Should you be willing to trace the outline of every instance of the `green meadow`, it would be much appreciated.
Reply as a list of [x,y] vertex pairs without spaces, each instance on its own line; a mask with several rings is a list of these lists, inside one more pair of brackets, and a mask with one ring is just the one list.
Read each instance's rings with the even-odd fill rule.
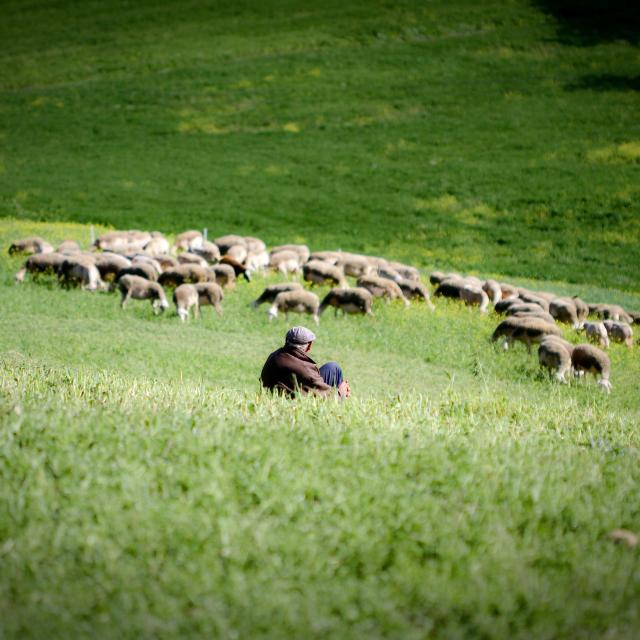
[[[275,276],[258,277],[225,293],[223,317],[204,307],[202,320],[180,323],[173,309],[157,317],[145,301],[121,311],[116,294],[61,289],[53,279],[12,281],[24,258],[6,254],[12,240],[37,233],[54,244],[72,237],[88,248],[90,237],[111,228],[160,230],[170,236],[189,228],[260,236],[269,244],[304,241],[314,250],[340,248],[404,260],[423,269],[452,269],[640,311],[640,84],[637,14],[616,1],[600,16],[597,3],[558,2],[189,2],[3,2],[0,14],[0,638],[573,638],[637,638],[640,627],[640,548],[613,543],[607,535],[617,527],[640,533],[639,347],[610,346],[612,394],[603,394],[590,379],[556,385],[521,344],[506,352],[489,341],[499,317],[439,299],[434,306],[374,303],[375,318],[321,316],[313,357],[341,362],[354,394],[345,402],[270,397],[259,390],[260,366],[298,317],[267,322],[266,306],[254,311],[249,304]],[[565,338],[580,343],[582,336],[564,327]]]

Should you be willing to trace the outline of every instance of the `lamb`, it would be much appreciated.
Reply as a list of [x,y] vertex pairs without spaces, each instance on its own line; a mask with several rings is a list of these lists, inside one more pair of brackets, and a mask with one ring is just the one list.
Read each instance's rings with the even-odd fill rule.
[[575,346],[571,358],[573,367],[576,372],[581,372],[592,373],[596,379],[600,376],[597,384],[603,388],[606,392],[610,391],[612,387],[609,380],[611,365],[610,360],[606,353],[594,346],[589,344],[582,344]]
[[310,257],[310,251],[307,245],[301,244],[287,244],[283,245],[280,245],[272,248],[269,255],[273,255],[282,251],[293,251],[298,257],[298,261],[300,266],[308,261]]
[[200,309],[204,305],[212,305],[218,315],[222,315],[223,311],[222,312],[221,302],[224,298],[224,294],[222,288],[216,282],[208,282],[206,283],[199,283],[194,285],[196,290],[198,293],[198,304]]
[[247,268],[240,262],[232,257],[228,253],[220,259],[220,265],[226,265],[230,266],[234,270],[234,274],[237,279],[241,275],[247,282],[251,282],[251,271]]
[[591,342],[596,342],[601,346],[607,348],[609,347],[609,339],[606,327],[602,322],[584,322],[583,326],[587,339]]
[[306,313],[311,315],[315,323],[319,325],[319,299],[317,295],[311,292],[303,290],[293,290],[278,293],[267,313],[270,321],[277,317],[279,311],[284,313],[287,319],[290,312],[302,313]]
[[428,288],[425,284],[420,281],[404,279],[405,278],[401,278],[397,283],[404,295],[408,299],[423,299],[429,307],[432,311],[435,308],[430,299],[430,296]]
[[183,250],[190,251],[201,248],[203,244],[203,238],[202,233],[196,230],[188,230],[177,235],[174,242],[175,250]]
[[147,299],[151,300],[154,313],[162,313],[169,305],[162,287],[159,283],[150,281],[135,275],[125,275],[119,280],[118,284],[121,294],[121,307],[123,310],[130,299]]
[[301,284],[297,283],[282,283],[278,284],[267,286],[259,297],[252,302],[252,307],[256,308],[260,305],[266,302],[272,303],[274,301],[278,294],[287,291],[302,290],[303,288]]
[[552,300],[549,304],[549,313],[559,322],[569,324],[575,329],[577,329],[581,326],[577,316],[577,310],[573,300],[559,297]]
[[330,283],[344,288],[348,286],[345,277],[344,272],[341,267],[317,260],[313,260],[303,265],[303,279],[313,284],[323,284]]
[[236,287],[236,280],[235,271],[232,266],[225,264],[218,264],[208,268],[207,267],[208,281],[214,281],[222,287],[230,289]]
[[186,264],[182,264],[165,271],[158,277],[158,283],[164,287],[176,287],[184,283],[193,283],[210,281],[215,279],[215,275],[211,273],[209,267],[205,268],[199,265]]
[[325,297],[320,305],[318,316],[321,315],[328,306],[333,306],[335,310],[336,317],[340,309],[345,313],[362,313],[370,316],[374,316],[371,310],[373,297],[369,291],[360,287],[354,288],[333,288]]
[[51,253],[54,251],[53,246],[40,237],[36,236],[32,236],[13,242],[9,247],[8,252],[10,255],[19,254],[25,254],[27,255],[32,254]]
[[191,284],[182,284],[175,288],[173,295],[173,301],[176,306],[176,311],[182,322],[185,322],[189,317],[189,310],[194,306],[194,316],[198,318],[200,314],[199,307],[199,296],[195,286]]
[[367,275],[360,277],[357,281],[357,286],[367,289],[374,297],[386,298],[387,302],[397,299],[401,300],[405,306],[409,306],[409,300],[405,297],[403,292],[399,285],[394,281],[376,276]]
[[605,320],[603,323],[609,338],[615,342],[621,342],[630,348],[633,344],[633,330],[629,324],[622,322],[610,320]]
[[555,325],[538,318],[523,318],[509,317],[501,322],[493,333],[492,338],[494,342],[500,337],[505,336],[504,348],[508,349],[515,339],[525,343],[530,353],[532,343],[538,343],[547,335],[553,335],[562,336],[559,328]]
[[466,305],[474,305],[479,306],[480,313],[486,313],[489,302],[489,298],[486,292],[482,288],[466,283],[460,292],[460,298],[464,301]]
[[564,384],[568,384],[567,375],[571,368],[571,354],[573,350],[572,346],[568,349],[565,345],[565,341],[560,339],[555,336],[549,336],[542,339],[539,345],[538,352],[538,359],[541,367],[546,367],[551,371],[555,371],[555,376],[558,381]]
[[280,272],[283,276],[287,276],[289,274],[297,274],[300,269],[300,258],[299,254],[292,250],[281,250],[283,251],[273,252],[270,255],[270,266]]
[[46,274],[58,275],[61,267],[67,256],[56,252],[52,253],[39,253],[31,255],[25,262],[19,271],[15,274],[15,281],[19,283],[23,282],[27,272],[32,274],[34,281],[39,275]]
[[66,285],[75,284],[79,284],[82,289],[92,291],[99,290],[107,290],[107,285],[101,280],[100,273],[93,261],[84,256],[68,257],[63,261],[58,273],[61,284]]
[[490,279],[484,281],[482,288],[488,296],[491,304],[495,306],[502,298],[502,292],[500,286],[497,281]]

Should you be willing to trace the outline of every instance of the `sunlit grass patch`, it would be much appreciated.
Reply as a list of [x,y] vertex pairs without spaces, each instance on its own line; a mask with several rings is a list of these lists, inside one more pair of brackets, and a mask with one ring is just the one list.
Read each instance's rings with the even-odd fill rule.
[[587,152],[587,158],[589,162],[620,163],[629,163],[634,164],[640,162],[640,141],[633,141],[591,150]]

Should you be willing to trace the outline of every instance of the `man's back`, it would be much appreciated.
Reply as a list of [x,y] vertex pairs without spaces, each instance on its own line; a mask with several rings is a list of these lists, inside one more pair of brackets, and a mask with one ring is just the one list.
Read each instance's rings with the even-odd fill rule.
[[331,387],[325,383],[314,361],[301,349],[293,345],[286,345],[270,354],[261,372],[261,379],[263,386],[271,390],[276,390],[293,395],[297,389],[307,394],[310,390],[324,396],[330,391]]

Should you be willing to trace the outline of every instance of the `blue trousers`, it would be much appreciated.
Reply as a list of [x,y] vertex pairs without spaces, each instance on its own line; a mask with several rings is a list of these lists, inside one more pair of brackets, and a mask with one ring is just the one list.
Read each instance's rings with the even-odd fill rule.
[[334,361],[329,361],[318,369],[325,383],[333,387],[338,387],[343,381],[343,373],[339,364]]

